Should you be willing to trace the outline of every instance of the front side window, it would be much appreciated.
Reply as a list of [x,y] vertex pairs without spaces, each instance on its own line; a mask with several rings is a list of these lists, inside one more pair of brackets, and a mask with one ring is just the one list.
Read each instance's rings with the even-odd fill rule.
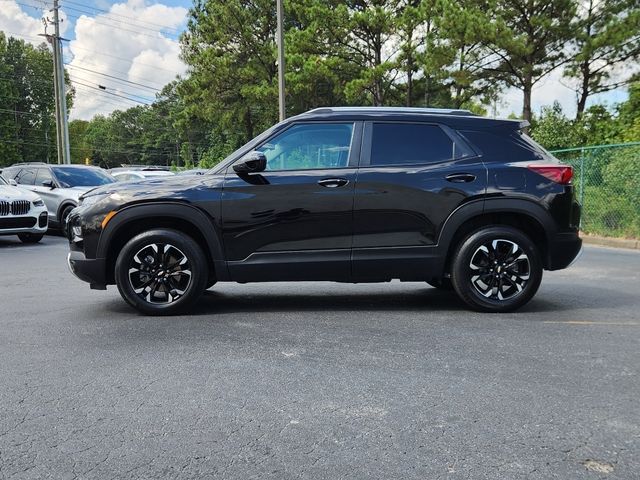
[[43,182],[52,182],[53,180],[51,173],[48,168],[39,168],[38,171],[36,181],[36,185],[41,186],[43,185]]
[[372,127],[372,140],[371,165],[378,166],[384,166],[418,164],[431,164],[449,160],[455,157],[454,142],[438,125],[401,123],[374,123]]
[[330,124],[307,124],[295,125],[271,139],[256,150],[264,153],[267,158],[267,171],[343,168],[348,166],[350,148],[353,131],[353,123],[332,123]]
[[115,182],[115,180],[111,175],[97,168],[88,167],[84,168],[78,167],[53,167],[52,170],[60,186],[64,188],[99,186]]

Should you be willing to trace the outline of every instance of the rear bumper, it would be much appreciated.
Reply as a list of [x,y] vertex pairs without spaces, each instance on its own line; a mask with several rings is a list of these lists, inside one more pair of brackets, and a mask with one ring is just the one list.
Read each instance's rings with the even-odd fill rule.
[[577,232],[558,233],[549,243],[547,266],[547,270],[558,270],[566,268],[573,263],[580,253],[582,248],[582,242]]
[[106,289],[106,263],[105,259],[86,259],[82,251],[71,251],[68,255],[67,260],[70,271],[79,279],[90,284],[90,288],[102,290]]

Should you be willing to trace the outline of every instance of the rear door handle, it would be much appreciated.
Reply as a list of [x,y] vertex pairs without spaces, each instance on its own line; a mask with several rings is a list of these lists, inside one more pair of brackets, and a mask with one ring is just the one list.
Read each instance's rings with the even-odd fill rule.
[[471,174],[465,173],[456,173],[445,176],[445,179],[450,182],[457,183],[466,183],[474,181],[476,178],[476,176]]
[[328,188],[335,188],[344,186],[348,184],[349,180],[345,178],[326,178],[318,181],[317,183],[321,186]]

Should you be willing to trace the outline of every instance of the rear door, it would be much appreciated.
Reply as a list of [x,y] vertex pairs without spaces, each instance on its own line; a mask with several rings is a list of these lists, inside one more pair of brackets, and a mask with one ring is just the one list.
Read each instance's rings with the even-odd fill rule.
[[23,167],[15,177],[15,181],[21,186],[33,191],[35,188],[35,182],[37,171],[37,167]]
[[357,178],[354,199],[353,275],[355,280],[366,281],[391,279],[420,280],[429,278],[431,261],[437,254],[435,249],[442,226],[449,215],[462,204],[482,197],[486,190],[486,167],[465,140],[447,126],[433,123],[380,122],[365,123],[362,158]]

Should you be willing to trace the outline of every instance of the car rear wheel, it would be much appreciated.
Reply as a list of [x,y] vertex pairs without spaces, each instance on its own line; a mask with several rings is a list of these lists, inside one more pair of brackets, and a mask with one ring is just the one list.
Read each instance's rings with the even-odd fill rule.
[[541,282],[543,268],[539,250],[529,237],[522,232],[512,227],[488,227],[477,231],[468,236],[457,249],[453,262],[452,275],[452,284],[459,297],[475,310],[489,312],[506,312],[516,310],[528,302],[536,293]]
[[22,233],[23,234],[18,234],[19,239],[24,243],[28,244],[32,244],[40,242],[44,236],[44,234]]
[[118,289],[125,301],[143,313],[151,315],[172,315],[184,311],[193,306],[206,287],[209,274],[208,263],[199,245],[191,237],[175,230],[159,229],[145,232],[134,237],[123,247],[116,261],[115,270],[115,278]]

